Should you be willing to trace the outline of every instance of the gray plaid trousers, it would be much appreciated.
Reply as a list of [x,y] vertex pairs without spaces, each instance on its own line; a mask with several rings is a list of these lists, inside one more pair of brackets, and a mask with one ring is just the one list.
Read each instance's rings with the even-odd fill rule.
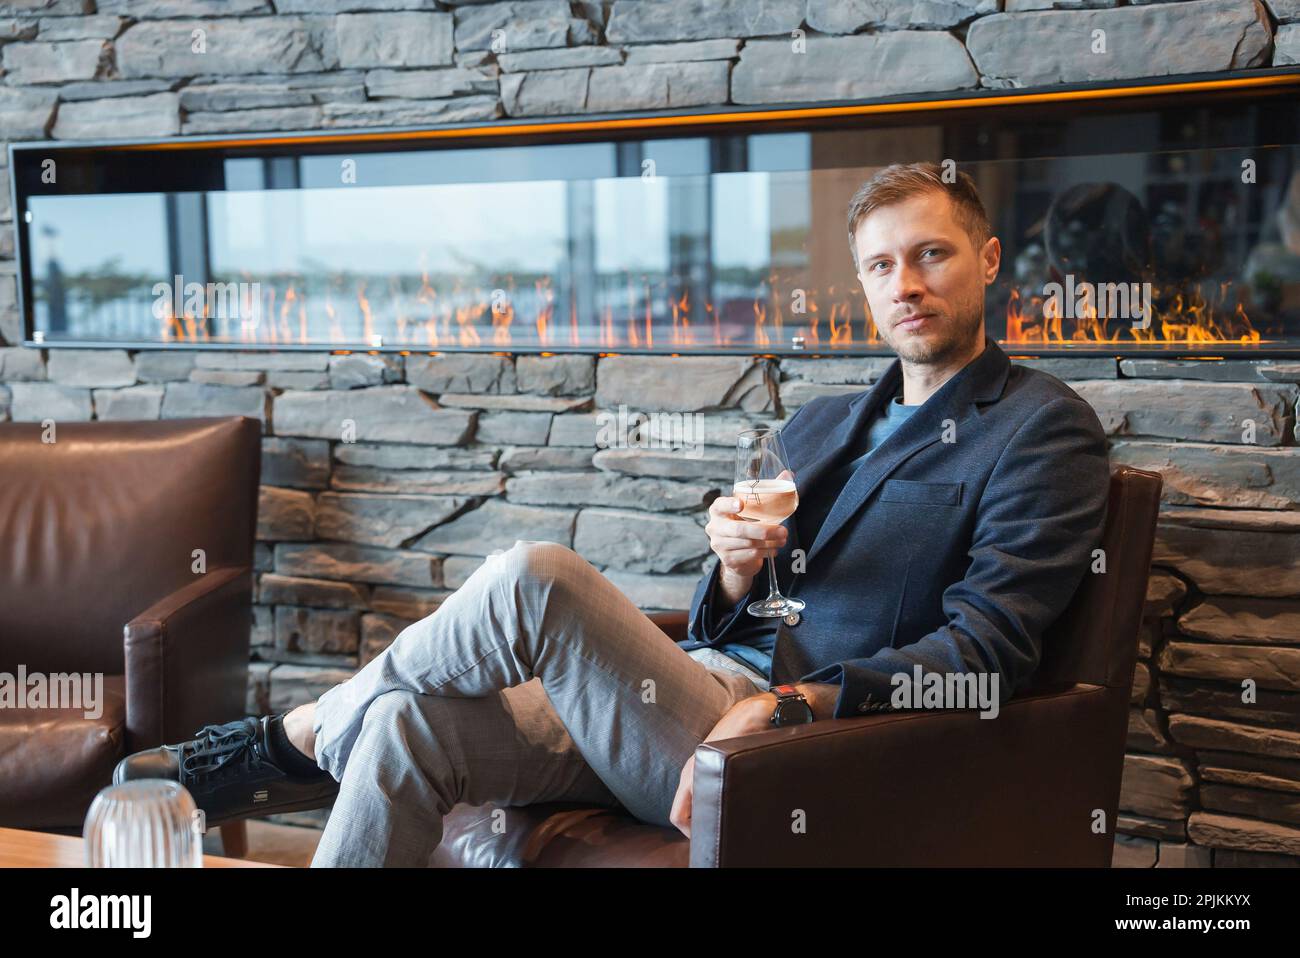
[[442,837],[442,819],[456,803],[516,805],[568,801],[623,807],[638,819],[665,827],[683,766],[723,714],[737,701],[767,689],[766,678],[713,649],[683,651],[596,569],[569,548],[550,542],[517,541],[512,549],[488,558],[433,614],[405,629],[390,646],[347,681],[326,691],[317,702],[314,723],[318,764],[341,784],[312,866],[425,866]]

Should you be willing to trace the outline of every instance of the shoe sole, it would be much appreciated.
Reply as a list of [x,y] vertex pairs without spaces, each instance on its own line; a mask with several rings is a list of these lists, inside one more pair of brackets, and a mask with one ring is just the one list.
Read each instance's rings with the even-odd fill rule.
[[293,803],[263,806],[253,810],[228,815],[220,818],[205,817],[205,825],[209,828],[244,820],[297,811],[312,810],[325,807],[333,803],[333,797],[328,802],[320,799],[306,800]]

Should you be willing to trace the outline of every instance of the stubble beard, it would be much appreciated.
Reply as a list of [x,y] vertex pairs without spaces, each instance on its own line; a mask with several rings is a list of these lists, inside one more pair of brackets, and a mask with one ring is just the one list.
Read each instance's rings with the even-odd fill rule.
[[982,290],[980,297],[973,302],[962,303],[959,308],[956,321],[943,325],[947,333],[939,337],[919,339],[900,332],[890,344],[902,362],[918,365],[933,365],[945,363],[963,354],[974,350],[984,316]]

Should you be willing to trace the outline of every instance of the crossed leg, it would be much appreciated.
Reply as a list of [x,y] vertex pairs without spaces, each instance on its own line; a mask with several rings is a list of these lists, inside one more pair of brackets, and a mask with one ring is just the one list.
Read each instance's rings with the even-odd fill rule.
[[559,800],[621,805],[640,820],[666,826],[683,765],[718,720],[735,702],[761,690],[740,670],[707,667],[682,650],[596,569],[566,546],[521,540],[514,548],[488,560],[433,614],[405,629],[391,646],[348,681],[327,691],[317,702],[313,719],[317,763],[340,781],[340,791],[312,865],[425,865],[442,838],[442,819],[456,803],[519,805]]

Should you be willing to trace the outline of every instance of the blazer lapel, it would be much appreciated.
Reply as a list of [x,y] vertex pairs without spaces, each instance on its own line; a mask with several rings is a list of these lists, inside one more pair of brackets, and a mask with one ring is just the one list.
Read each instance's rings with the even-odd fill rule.
[[[901,383],[901,366],[896,359],[886,370],[876,384],[858,395],[850,403],[845,418],[823,438],[808,464],[794,470],[797,487],[802,490],[809,489],[827,473],[845,446],[855,443],[879,409],[895,395]],[[785,522],[791,536],[791,550],[804,547],[798,532],[797,512]]]
[[797,485],[807,488],[817,482],[829,469],[843,448],[856,440],[880,408],[896,394],[901,382],[901,368],[897,359],[885,372],[877,383],[854,398],[849,404],[848,413],[841,423],[828,433],[818,447],[810,462],[796,473]]
[[[856,513],[890,474],[912,456],[943,437],[946,420],[953,420],[958,438],[969,419],[978,414],[977,403],[996,400],[1002,393],[1010,361],[991,339],[986,338],[985,348],[979,357],[955,375],[872,453],[847,482],[823,523],[806,557],[809,563],[843,525]],[[864,424],[867,408],[877,409],[884,397],[892,397],[901,378],[901,368],[896,362],[867,399],[875,398],[875,403],[864,403],[853,432],[843,438],[847,441]],[[838,450],[833,450],[806,470],[807,478],[797,477],[810,486],[821,475]],[[893,388],[883,392],[890,373],[896,373]]]

